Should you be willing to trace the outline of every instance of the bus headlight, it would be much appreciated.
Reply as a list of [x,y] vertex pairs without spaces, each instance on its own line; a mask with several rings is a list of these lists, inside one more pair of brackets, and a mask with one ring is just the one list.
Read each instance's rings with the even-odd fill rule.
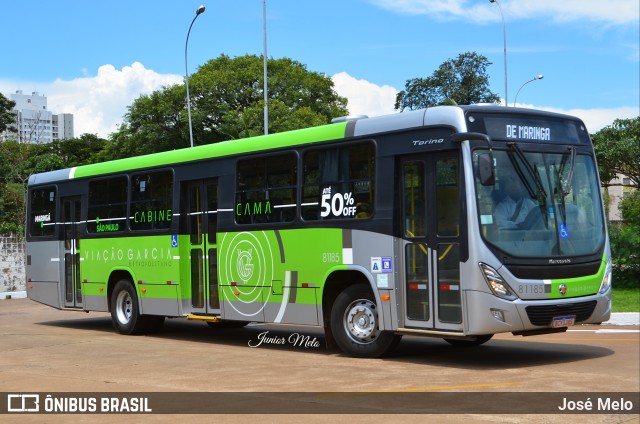
[[512,301],[518,298],[517,297],[512,290],[495,269],[488,265],[483,263],[479,263],[484,278],[489,287],[494,294],[498,297],[508,300]]
[[610,262],[609,262],[606,269],[605,274],[600,287],[599,292],[600,294],[604,294],[610,289],[612,280],[612,267]]

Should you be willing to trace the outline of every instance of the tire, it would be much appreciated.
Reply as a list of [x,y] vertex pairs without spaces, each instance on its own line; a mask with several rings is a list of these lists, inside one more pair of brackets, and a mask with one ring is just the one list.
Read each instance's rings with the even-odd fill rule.
[[382,356],[392,351],[399,343],[401,336],[389,331],[379,331],[378,309],[373,294],[368,286],[357,284],[348,287],[338,295],[331,311],[331,327],[336,343],[345,354],[354,357],[373,358]]
[[481,345],[485,343],[490,340],[494,336],[491,334],[489,335],[485,335],[475,336],[475,340],[469,339],[445,338],[444,340],[453,346],[460,347],[472,347]]
[[[134,285],[129,281],[124,279],[117,282],[113,290],[110,301],[111,305],[111,315],[113,324],[118,333],[128,335],[141,334],[145,333],[154,327],[154,323],[159,328],[164,320],[164,317],[144,316],[140,314],[138,297]],[[158,321],[154,318],[162,318]]]

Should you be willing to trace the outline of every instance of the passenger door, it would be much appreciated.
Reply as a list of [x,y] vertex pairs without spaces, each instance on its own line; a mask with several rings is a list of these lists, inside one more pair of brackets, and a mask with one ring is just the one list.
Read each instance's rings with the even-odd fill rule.
[[461,280],[460,275],[461,245],[464,241],[461,226],[461,198],[460,194],[462,177],[457,151],[402,158],[400,163],[402,179],[402,195],[403,203],[402,215],[403,238],[408,241],[404,246],[404,317],[405,327],[444,330],[462,330]]
[[64,245],[63,246],[64,276],[64,306],[72,308],[81,308],[83,305],[83,300],[80,273],[80,229],[81,203],[79,197],[65,197],[61,199],[62,207]]
[[189,237],[190,295],[190,311],[194,313],[211,314],[216,315],[220,314],[220,308],[217,273],[217,242],[216,238],[218,206],[218,181],[216,177],[212,179],[192,181],[183,184],[181,211],[186,211],[187,215],[184,220]]

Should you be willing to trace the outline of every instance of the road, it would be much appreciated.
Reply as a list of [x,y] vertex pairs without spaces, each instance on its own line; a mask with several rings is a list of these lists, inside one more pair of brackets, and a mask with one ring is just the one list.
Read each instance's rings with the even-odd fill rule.
[[[520,415],[517,402],[535,402],[557,393],[558,406],[562,403],[562,393],[591,392],[593,399],[620,392],[640,393],[640,348],[638,326],[574,326],[565,333],[523,338],[507,334],[497,335],[485,345],[474,348],[455,348],[438,339],[405,337],[392,357],[381,359],[355,359],[325,348],[322,332],[313,327],[253,325],[240,329],[213,329],[202,323],[176,319],[168,320],[160,333],[147,336],[122,336],[114,332],[108,314],[59,311],[26,299],[0,301],[0,393],[131,392],[142,394],[161,392],[187,392],[192,393],[233,392],[239,401],[244,397],[249,415],[225,414],[216,416],[216,422],[300,422],[325,422],[323,415],[260,415],[260,402],[270,403],[270,392],[318,393],[313,403],[322,411],[345,404],[345,396],[352,396],[355,402],[361,402],[360,392],[374,392],[369,401],[362,402],[364,414],[330,415],[337,422],[369,422],[384,419],[390,422],[414,422],[417,418],[443,422],[576,422],[638,422],[637,402],[634,398],[634,414],[619,415],[610,411],[596,415]],[[461,406],[461,413],[419,416],[398,414],[417,393],[448,394],[454,399],[446,402],[478,402],[488,398],[472,396],[496,396],[496,402],[505,402],[504,393],[522,393],[512,410],[505,408],[497,413],[475,413],[473,406]],[[74,422],[110,422],[117,418],[119,422],[176,422],[176,415],[86,415],[73,416]],[[7,414],[0,416],[2,422],[67,422],[69,415],[41,415]],[[181,415],[190,419],[202,420],[203,415]],[[386,401],[395,405],[384,416]],[[298,404],[294,396],[289,401],[294,411]],[[332,398],[331,393],[348,392],[339,398]],[[164,408],[156,402],[156,412]]]

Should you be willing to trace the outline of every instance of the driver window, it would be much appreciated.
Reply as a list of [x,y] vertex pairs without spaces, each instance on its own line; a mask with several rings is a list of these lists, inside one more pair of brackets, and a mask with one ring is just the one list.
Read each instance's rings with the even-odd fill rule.
[[535,202],[531,199],[521,178],[517,172],[512,168],[503,167],[499,170],[498,185],[498,190],[493,196],[494,206],[494,219],[498,229],[518,229],[520,225],[524,222],[531,210],[536,206]]

